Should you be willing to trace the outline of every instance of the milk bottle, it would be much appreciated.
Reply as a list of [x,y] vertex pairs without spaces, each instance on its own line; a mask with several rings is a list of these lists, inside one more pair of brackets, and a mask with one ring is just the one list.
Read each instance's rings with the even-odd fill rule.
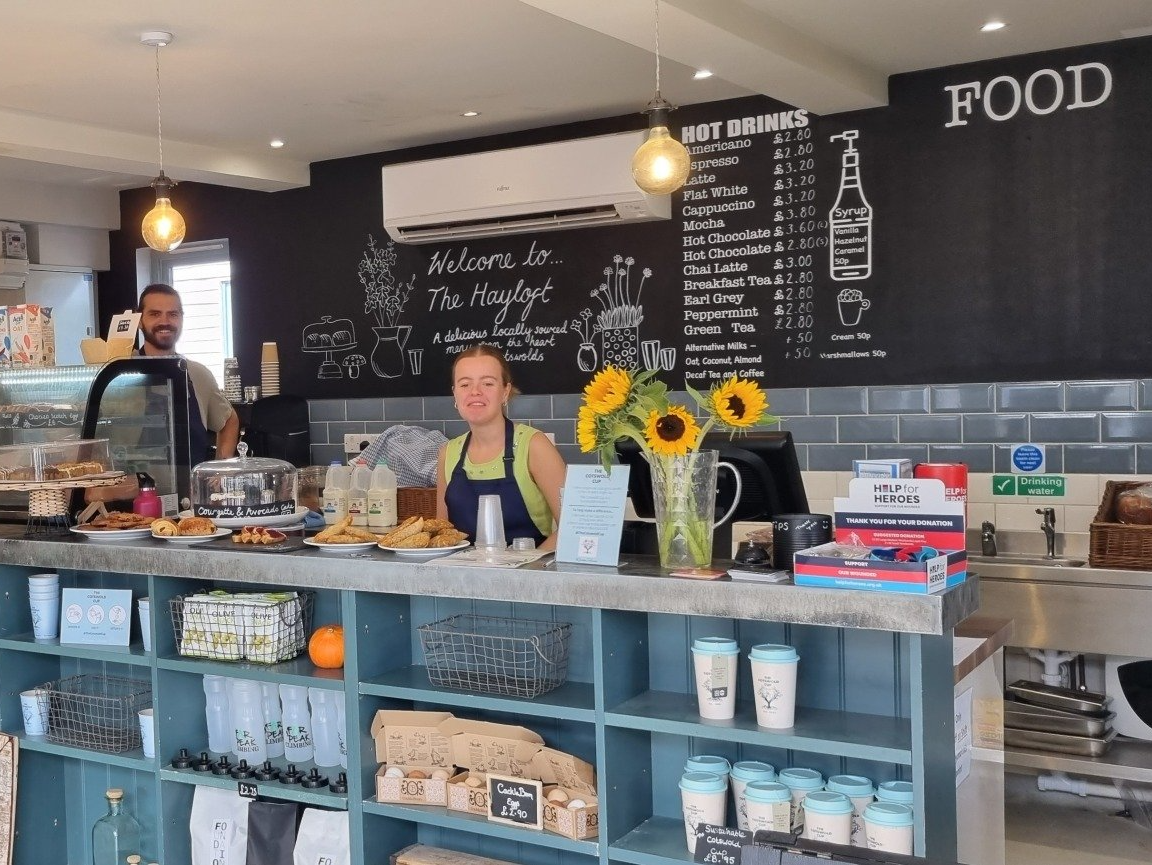
[[328,470],[322,494],[321,506],[325,522],[330,525],[341,521],[348,513],[348,507],[349,489],[351,481],[351,467],[342,465],[339,461],[333,461]]
[[351,466],[350,480],[347,503],[347,512],[352,518],[352,525],[365,527],[369,526],[368,498],[372,472],[365,466]]
[[368,493],[368,526],[372,528],[384,528],[396,525],[398,521],[397,510],[397,492],[398,484],[396,474],[381,460],[372,471],[370,486]]

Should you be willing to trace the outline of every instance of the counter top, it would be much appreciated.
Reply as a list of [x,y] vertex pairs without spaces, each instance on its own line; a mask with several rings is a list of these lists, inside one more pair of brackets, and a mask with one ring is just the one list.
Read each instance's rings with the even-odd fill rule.
[[935,635],[944,633],[974,613],[981,603],[979,581],[971,578],[947,592],[928,595],[867,592],[730,581],[704,581],[672,577],[660,571],[654,558],[634,557],[617,569],[553,563],[550,557],[519,569],[477,568],[452,564],[450,557],[415,563],[383,551],[341,557],[307,549],[281,554],[235,549],[219,542],[197,548],[176,548],[158,541],[94,542],[79,538],[23,539],[19,527],[0,527],[0,564],[62,569],[150,574],[227,582],[465,598],[774,621]]
[[954,637],[977,641],[974,648],[956,659],[954,666],[954,681],[958,683],[997,651],[1007,645],[1013,633],[1013,620],[993,617],[977,614],[965,620],[954,628]]

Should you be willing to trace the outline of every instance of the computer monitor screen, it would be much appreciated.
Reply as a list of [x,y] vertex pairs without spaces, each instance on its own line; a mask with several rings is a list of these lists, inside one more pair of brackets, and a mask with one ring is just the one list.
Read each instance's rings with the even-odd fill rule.
[[[728,433],[708,433],[701,444],[701,450],[718,450],[720,461],[732,463],[740,474],[743,487],[740,500],[731,520],[768,520],[779,513],[807,513],[809,508],[794,443],[790,431],[752,432],[731,439]],[[626,439],[616,443],[617,454],[622,464],[630,465],[629,492],[636,515],[642,518],[655,517],[650,469],[638,444]],[[718,472],[716,512],[718,516],[726,512],[734,498],[736,485],[729,471],[722,469]]]

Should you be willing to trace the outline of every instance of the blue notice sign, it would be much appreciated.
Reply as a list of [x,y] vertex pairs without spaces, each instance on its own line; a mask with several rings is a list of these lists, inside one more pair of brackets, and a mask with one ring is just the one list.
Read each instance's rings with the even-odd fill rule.
[[1011,453],[1011,468],[1013,473],[1043,473],[1045,469],[1045,450],[1043,445],[1025,444],[1020,444],[1012,446]]

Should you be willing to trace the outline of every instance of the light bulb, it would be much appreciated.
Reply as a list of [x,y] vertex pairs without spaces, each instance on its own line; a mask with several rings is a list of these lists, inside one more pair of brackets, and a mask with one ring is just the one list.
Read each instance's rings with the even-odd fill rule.
[[179,246],[185,237],[186,225],[183,216],[173,207],[169,198],[158,195],[155,206],[144,216],[141,225],[143,238],[149,247],[160,252],[171,252]]
[[689,153],[682,143],[671,137],[667,126],[659,125],[650,128],[648,138],[636,151],[632,159],[632,174],[635,181],[642,190],[653,195],[669,194],[684,185],[690,173],[691,163]]

